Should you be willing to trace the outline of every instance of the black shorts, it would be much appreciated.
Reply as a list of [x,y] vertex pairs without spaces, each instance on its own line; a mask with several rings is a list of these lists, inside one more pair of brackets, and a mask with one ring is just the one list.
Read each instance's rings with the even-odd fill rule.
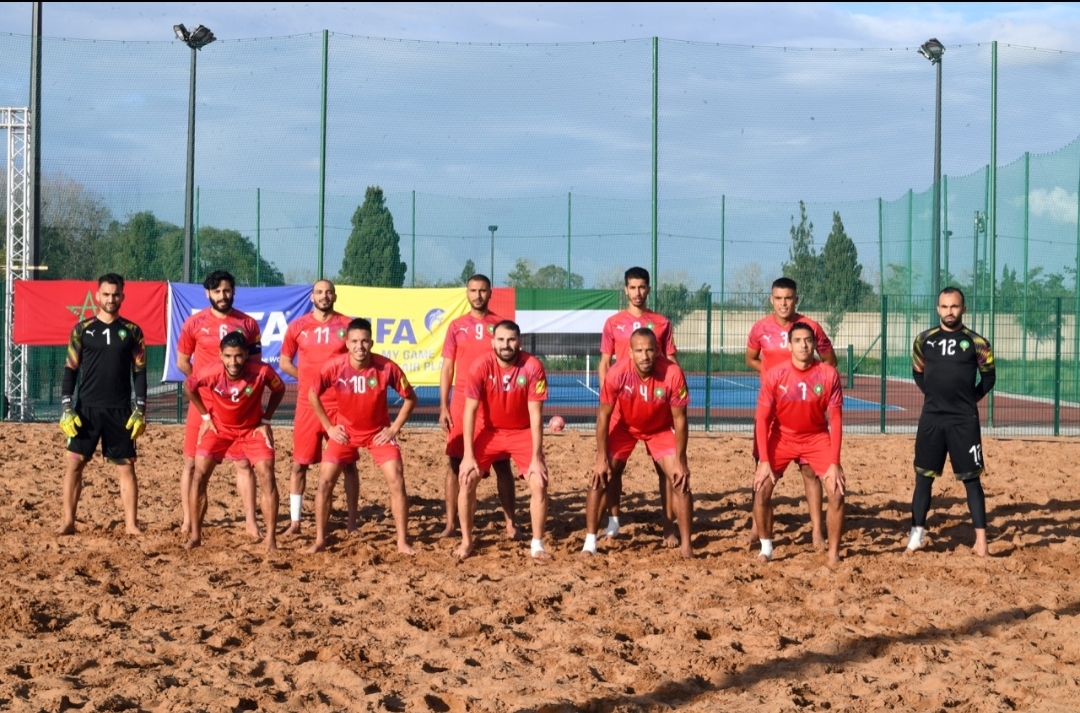
[[90,460],[94,454],[99,440],[102,445],[102,453],[105,459],[111,462],[133,460],[136,456],[135,444],[125,426],[132,413],[131,408],[99,408],[79,406],[76,410],[82,423],[75,437],[68,439],[67,450],[80,455],[86,460]]
[[984,470],[980,425],[976,417],[968,421],[942,421],[933,417],[923,416],[919,421],[915,444],[914,466],[917,474],[929,477],[937,477],[942,474],[947,454],[956,478],[962,481],[978,478]]

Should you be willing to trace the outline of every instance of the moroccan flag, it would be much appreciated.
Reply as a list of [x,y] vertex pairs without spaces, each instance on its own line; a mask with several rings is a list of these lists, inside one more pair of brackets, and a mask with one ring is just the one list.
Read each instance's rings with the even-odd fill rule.
[[[79,320],[92,317],[98,309],[95,299],[98,286],[96,281],[33,281],[15,280],[14,285],[13,315],[14,319],[14,340],[16,344],[62,346],[67,344],[73,327]],[[119,314],[142,328],[146,345],[162,345],[166,343],[166,310],[167,282],[126,282],[124,289],[125,298]]]

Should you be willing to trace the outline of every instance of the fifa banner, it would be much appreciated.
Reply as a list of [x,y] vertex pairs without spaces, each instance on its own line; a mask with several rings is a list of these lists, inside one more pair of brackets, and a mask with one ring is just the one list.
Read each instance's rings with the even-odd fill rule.
[[[16,280],[14,284],[13,317],[13,339],[16,344],[38,346],[67,345],[73,328],[77,322],[94,316],[99,308],[95,300],[98,287],[97,281],[55,280],[28,281]],[[146,345],[161,345],[166,343],[166,283],[128,281],[124,288],[125,298],[120,311],[121,316],[137,324],[142,329]]]
[[[282,372],[279,365],[281,348],[288,323],[311,311],[311,286],[286,286],[282,287],[241,287],[237,290],[233,307],[249,315],[257,321],[261,330],[262,360],[273,367],[285,382],[296,382],[293,378]],[[176,366],[177,346],[182,326],[189,316],[210,306],[205,290],[201,285],[169,282],[168,286],[169,300],[166,352],[166,367],[163,381],[174,382],[184,381],[185,377]]]
[[413,386],[438,386],[442,364],[441,354],[449,321],[465,314],[469,308],[465,290],[459,287],[410,289],[338,286],[336,310],[348,315],[363,317],[371,321],[374,341],[373,351],[395,361],[405,372]]

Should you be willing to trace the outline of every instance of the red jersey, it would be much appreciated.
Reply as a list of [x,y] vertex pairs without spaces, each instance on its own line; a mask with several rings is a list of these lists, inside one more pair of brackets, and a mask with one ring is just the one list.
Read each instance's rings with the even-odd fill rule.
[[621,420],[635,436],[647,435],[674,428],[672,408],[685,407],[691,401],[683,372],[678,365],[665,358],[661,358],[656,361],[653,372],[649,377],[642,379],[631,359],[619,361],[607,372],[600,396],[601,404],[617,405]]
[[361,369],[354,369],[348,355],[337,357],[325,364],[314,387],[320,396],[327,390],[335,390],[338,404],[337,425],[344,425],[348,431],[363,434],[376,432],[391,425],[387,399],[387,388],[392,388],[405,399],[412,396],[414,392],[403,371],[394,361],[380,355],[372,354],[368,366]]
[[536,357],[522,351],[515,362],[508,367],[503,367],[493,350],[485,356],[475,360],[464,385],[466,398],[478,400],[486,413],[485,427],[503,430],[517,430],[530,428],[528,402],[541,402],[547,400],[547,381],[544,367]]
[[209,395],[209,401],[204,400],[204,404],[213,416],[213,422],[220,435],[240,436],[258,426],[264,414],[262,398],[265,389],[269,388],[272,393],[284,393],[285,385],[272,368],[261,362],[248,361],[244,365],[239,377],[234,380],[229,378],[220,359],[217,363],[200,369],[185,379],[185,388],[190,392]]
[[608,318],[605,323],[601,339],[601,353],[613,355],[616,361],[628,359],[630,351],[629,342],[631,334],[639,328],[649,328],[656,334],[658,350],[661,355],[669,357],[677,353],[671,326],[668,319],[662,315],[651,311],[646,311],[640,316],[633,316],[627,309]]
[[178,342],[177,352],[192,356],[193,372],[209,365],[220,364],[220,340],[230,332],[237,331],[244,335],[251,359],[258,360],[261,352],[261,333],[257,321],[241,311],[233,309],[223,318],[216,315],[211,308],[206,308],[190,316],[182,326]]
[[832,343],[821,326],[812,319],[796,313],[788,326],[782,327],[776,322],[775,315],[766,316],[753,325],[748,336],[747,349],[759,351],[762,364],[762,373],[778,365],[791,362],[791,354],[788,345],[790,327],[797,322],[807,323],[813,330],[817,353],[822,356],[833,351]]
[[[281,358],[291,360],[298,354],[299,358],[296,362],[298,371],[298,392],[305,401],[309,390],[319,379],[321,370],[329,360],[347,352],[346,340],[348,324],[352,321],[348,316],[333,312],[326,322],[319,322],[312,312],[304,315],[289,324],[284,337],[281,349]],[[331,394],[337,393],[331,390]]]
[[[830,432],[826,412],[833,420],[832,427],[839,431],[843,400],[839,375],[834,367],[816,360],[807,370],[799,370],[789,358],[788,365],[778,365],[762,374],[756,414],[756,436],[758,440],[759,453],[768,453],[765,447],[769,434],[769,425],[775,421],[778,425],[782,438],[798,439],[803,436]],[[832,433],[834,443],[839,445],[838,433]],[[837,446],[834,462],[839,463],[839,450]]]
[[454,386],[460,388],[468,376],[471,364],[479,357],[492,353],[494,326],[504,319],[492,313],[479,320],[470,313],[453,320],[449,325],[442,352],[442,358],[451,360],[455,362]]

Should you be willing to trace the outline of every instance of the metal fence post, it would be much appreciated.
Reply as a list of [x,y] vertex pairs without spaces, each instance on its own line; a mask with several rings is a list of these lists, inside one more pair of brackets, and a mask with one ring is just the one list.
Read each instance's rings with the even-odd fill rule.
[[711,362],[712,346],[712,295],[710,292],[707,296],[706,306],[705,361],[705,394],[704,431],[709,432],[711,424],[711,370],[712,366]]
[[888,341],[888,296],[882,293],[881,300],[881,361],[880,392],[880,432],[884,434],[886,430],[887,379]]
[[1053,394],[1054,402],[1054,415],[1053,432],[1055,436],[1060,435],[1061,415],[1061,365],[1063,332],[1063,300],[1060,296],[1055,299],[1056,317],[1054,372]]

